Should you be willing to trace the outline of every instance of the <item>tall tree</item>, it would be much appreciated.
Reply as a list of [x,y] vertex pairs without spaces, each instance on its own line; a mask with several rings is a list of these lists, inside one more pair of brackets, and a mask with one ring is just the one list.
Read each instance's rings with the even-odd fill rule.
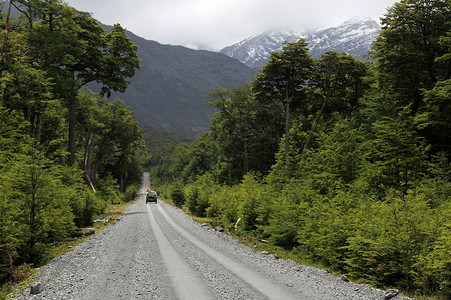
[[346,117],[350,116],[353,111],[357,108],[359,99],[363,94],[367,86],[364,82],[364,77],[367,73],[367,66],[359,60],[351,56],[344,53],[340,54],[331,51],[322,55],[321,57],[315,64],[313,79],[313,85],[316,89],[314,95],[320,99],[321,106],[318,111],[314,120],[308,137],[303,149],[303,155],[309,149],[312,142],[313,136],[317,129],[320,120],[325,112],[337,112]]
[[434,87],[435,83],[449,74],[449,65],[435,59],[444,54],[444,47],[437,42],[441,36],[445,35],[451,28],[451,0],[402,0],[389,9],[382,19],[382,30],[374,45],[374,57],[378,64],[380,87],[390,92],[392,98],[387,100],[386,105],[393,108],[405,106],[411,104],[413,114],[417,113],[422,107],[422,89],[428,90]]
[[206,102],[219,110],[214,116],[210,123],[211,135],[218,148],[218,166],[223,165],[218,169],[222,169],[221,173],[227,173],[227,180],[229,184],[235,183],[242,180],[243,176],[250,171],[266,174],[270,168],[273,161],[274,153],[267,150],[272,148],[272,140],[268,137],[264,126],[257,117],[260,107],[253,97],[249,85],[245,84],[239,88],[234,88],[229,90],[217,89],[209,94],[209,98]]
[[27,133],[32,137],[36,139],[36,145],[40,140],[40,132],[42,125],[42,114],[48,104],[51,97],[50,89],[52,84],[44,71],[38,69],[31,63],[30,52],[24,34],[24,27],[19,25],[20,24],[11,17],[11,7],[16,5],[15,1],[9,1],[7,7],[7,13],[5,17],[5,22],[1,24],[3,29],[2,33],[0,57],[1,84],[0,91],[0,102],[7,109],[21,111],[25,120],[29,122]]
[[444,64],[444,65],[448,65],[448,72],[442,79],[435,84],[434,88],[424,93],[425,97],[424,101],[425,105],[425,109],[423,113],[419,118],[422,130],[432,147],[432,151],[435,153],[440,152],[447,152],[448,159],[451,159],[451,76],[451,30],[446,35],[440,38],[439,43],[446,49],[445,54],[435,60]]
[[302,97],[305,92],[305,88],[310,78],[314,61],[308,53],[307,42],[302,38],[298,42],[292,43],[285,42],[281,52],[275,52],[271,53],[269,60],[263,67],[261,71],[254,80],[253,85],[253,90],[256,95],[256,99],[259,101],[272,103],[274,110],[282,112],[285,117],[285,156],[288,167],[289,153],[290,110],[292,104],[298,104],[302,101]]
[[[72,165],[75,159],[76,107],[77,94],[80,88],[90,82],[95,81],[102,85],[102,94],[110,96],[112,90],[124,92],[128,85],[127,77],[132,77],[139,66],[139,60],[137,56],[137,47],[126,37],[124,28],[117,24],[113,27],[110,33],[106,33],[98,23],[87,13],[75,10],[58,0],[50,0],[37,6],[40,19],[30,34],[30,42],[33,46],[33,53],[39,61],[42,68],[48,72],[55,82],[54,92],[67,106],[69,113],[68,165]],[[26,2],[32,8],[36,1]]]
[[112,175],[118,182],[121,191],[124,191],[127,183],[129,168],[133,163],[136,155],[141,154],[143,148],[145,148],[141,138],[142,132],[133,114],[127,106],[120,100],[109,102],[104,98],[88,93],[83,92],[77,99],[78,105],[80,131],[83,133],[79,135],[84,137],[84,151],[83,168],[86,183],[94,190],[94,186],[93,182],[100,178],[104,178],[108,175]]

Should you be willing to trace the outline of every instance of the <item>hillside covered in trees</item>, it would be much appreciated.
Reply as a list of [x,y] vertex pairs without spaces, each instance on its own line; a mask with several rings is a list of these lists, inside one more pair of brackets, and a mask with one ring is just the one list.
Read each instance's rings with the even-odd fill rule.
[[153,164],[153,177],[159,177],[160,189],[178,205],[201,217],[208,217],[214,225],[221,225],[244,237],[269,240],[275,246],[283,248],[302,261],[314,262],[354,279],[381,287],[397,287],[413,296],[434,295],[448,299],[451,295],[451,164],[451,0],[402,0],[389,9],[382,19],[382,29],[373,46],[373,61],[365,63],[345,54],[330,52],[315,60],[308,53],[308,44],[301,40],[286,44],[281,52],[272,53],[270,59],[250,84],[226,90],[218,89],[211,92],[207,102],[218,110],[210,123],[210,132],[192,143],[182,143],[163,152]]
[[[131,110],[121,100],[109,101],[103,96],[108,96],[114,91],[125,91],[128,85],[127,78],[132,77],[139,66],[136,47],[125,34],[125,30],[119,25],[114,25],[108,33],[88,14],[68,7],[63,1],[18,0],[1,3],[0,38],[0,284],[23,277],[19,265],[39,265],[49,258],[52,247],[68,240],[76,227],[84,227],[92,224],[93,217],[102,213],[107,205],[133,199],[142,178],[142,166],[148,155],[142,137],[142,132]],[[95,94],[86,90],[85,86],[91,82],[97,82],[101,88],[101,94]],[[12,11],[21,11],[20,17],[12,18]]]
[[[197,138],[208,130],[209,120],[215,111],[214,108],[202,102],[213,88],[230,88],[250,81],[257,71],[250,68],[238,61],[223,54],[202,50],[194,50],[181,46],[163,45],[155,41],[144,39],[126,30],[127,35],[134,44],[138,46],[138,55],[141,61],[140,69],[136,71],[135,75],[130,81],[129,87],[125,93],[113,93],[113,97],[116,96],[122,99],[135,113],[141,127],[152,127],[161,131],[170,132],[188,138]],[[92,85],[92,89],[97,89],[97,85]],[[111,26],[102,26],[106,29]]]

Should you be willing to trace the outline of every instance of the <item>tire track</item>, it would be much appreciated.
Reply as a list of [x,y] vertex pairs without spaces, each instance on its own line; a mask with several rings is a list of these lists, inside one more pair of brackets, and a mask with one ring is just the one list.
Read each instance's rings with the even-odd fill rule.
[[155,217],[149,205],[147,205],[148,216],[151,224],[152,230],[157,242],[159,249],[167,268],[177,295],[181,299],[214,299],[210,292],[208,287],[204,284],[197,274],[193,271],[186,261],[172,245],[166,237],[156,221]]
[[[259,298],[276,299],[299,299],[299,295],[294,295],[286,288],[275,284],[269,279],[263,276],[255,271],[248,268],[219,252],[198,239],[192,234],[176,223],[167,213],[164,209],[164,205],[160,205],[160,204],[151,208],[149,204],[148,208],[153,217],[151,221],[157,223],[153,218],[155,217],[152,211],[156,209],[166,223],[189,243],[197,249],[201,251],[215,262],[228,273],[230,273],[237,278],[242,281],[257,293]],[[158,224],[152,224],[153,229],[161,230]],[[170,247],[166,246],[161,249],[162,253]],[[158,231],[153,233],[157,236],[159,235]],[[171,270],[171,268],[168,264],[168,269]],[[198,299],[206,299],[204,298],[195,298]],[[169,241],[166,237],[165,241]],[[171,244],[170,248],[174,248]],[[217,272],[221,272],[219,269]]]

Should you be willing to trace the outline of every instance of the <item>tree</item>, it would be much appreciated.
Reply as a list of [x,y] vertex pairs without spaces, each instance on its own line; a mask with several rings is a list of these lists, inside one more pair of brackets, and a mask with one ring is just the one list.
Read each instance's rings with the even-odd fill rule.
[[377,63],[381,88],[391,92],[392,98],[387,100],[386,106],[391,107],[393,112],[398,107],[402,107],[411,104],[412,113],[416,114],[422,107],[422,89],[429,90],[440,80],[449,75],[449,65],[435,60],[444,54],[444,47],[438,43],[439,38],[451,29],[451,2],[447,0],[402,0],[389,9],[382,19],[382,30],[373,47],[375,51],[373,55]]
[[31,137],[35,138],[35,144],[38,148],[41,141],[41,134],[43,114],[52,99],[51,89],[52,85],[51,81],[45,71],[37,69],[35,64],[31,63],[30,51],[26,39],[23,34],[24,28],[10,18],[9,14],[12,5],[16,5],[14,1],[10,1],[6,18],[6,24],[2,33],[0,59],[0,69],[1,73],[0,80],[0,102],[4,107],[13,111],[20,111],[25,119],[29,124],[27,132]]
[[[125,31],[119,25],[115,25],[110,33],[106,33],[88,14],[74,10],[59,0],[18,0],[7,3],[8,14],[0,16],[0,242],[0,283],[14,279],[15,267],[22,263],[41,265],[51,254],[52,246],[68,240],[75,226],[91,225],[93,216],[102,212],[106,203],[115,199],[101,199],[102,193],[96,194],[88,190],[83,179],[83,171],[95,179],[100,191],[119,196],[119,191],[141,179],[140,166],[146,154],[139,126],[132,112],[120,101],[109,102],[105,99],[80,93],[80,88],[89,82],[98,81],[103,85],[102,93],[108,94],[112,91],[124,91],[128,84],[126,77],[132,76],[139,63],[136,54],[136,48],[125,35]],[[86,158],[83,168],[67,166],[67,144],[71,145],[73,157]],[[13,5],[24,13],[16,20],[10,17],[10,10]],[[85,147],[75,148],[77,136],[79,145],[86,141]],[[69,138],[66,132],[70,128]],[[93,187],[91,180],[86,180]]]
[[230,184],[238,182],[242,179],[244,175],[250,171],[266,174],[270,168],[273,161],[273,157],[274,153],[267,150],[273,149],[272,139],[267,136],[266,127],[257,117],[260,109],[259,104],[253,97],[249,85],[245,84],[238,88],[233,88],[229,90],[221,89],[217,89],[209,94],[209,98],[206,102],[219,110],[214,116],[210,123],[211,136],[218,150],[218,172],[224,175],[225,178],[220,181],[226,181]]
[[303,94],[305,93],[305,88],[310,78],[313,64],[313,60],[308,53],[307,43],[301,38],[298,42],[294,43],[285,42],[281,52],[275,52],[271,53],[269,60],[263,67],[260,73],[256,75],[253,84],[253,91],[256,95],[257,101],[271,103],[272,109],[285,115],[285,156],[287,164],[290,156],[289,151],[290,107],[293,104],[301,104]]
[[451,137],[451,30],[444,36],[440,37],[439,43],[446,49],[445,53],[440,57],[436,58],[436,61],[446,65],[448,65],[448,74],[443,76],[443,80],[438,81],[432,89],[424,92],[424,100],[425,108],[423,113],[418,118],[423,134],[425,135],[432,147],[432,151],[435,153],[442,152],[447,152],[448,158],[451,158],[451,143],[450,145]]
[[322,194],[333,193],[344,185],[350,185],[357,179],[364,162],[364,149],[363,144],[364,140],[362,135],[361,128],[357,127],[355,120],[350,118],[338,119],[327,131],[318,132],[318,146],[311,150],[305,158],[305,162],[298,158],[299,163],[302,163],[302,168],[298,168],[298,178],[308,178],[312,187]]
[[340,54],[330,51],[321,56],[321,58],[315,63],[313,84],[316,89],[314,94],[320,98],[322,103],[320,108],[317,113],[311,128],[310,133],[304,145],[303,152],[303,156],[310,147],[314,134],[317,130],[318,124],[321,118],[326,111],[331,112],[337,112],[349,117],[358,105],[358,101],[367,87],[364,82],[363,78],[367,73],[367,69],[366,64],[344,53]]
[[96,177],[103,178],[110,174],[118,181],[119,185],[120,191],[125,191],[129,176],[130,168],[139,155],[145,156],[144,152],[145,146],[142,142],[142,131],[129,107],[125,106],[123,102],[118,100],[109,103],[106,99],[92,93],[82,92],[77,99],[79,116],[79,125],[81,133],[79,135],[84,137],[83,158],[83,163],[84,177],[87,184],[95,191],[94,184]]
[[404,108],[395,118],[385,117],[374,124],[376,131],[376,138],[372,140],[371,153],[369,159],[374,162],[368,173],[368,180],[379,193],[383,193],[388,188],[392,188],[405,193],[423,176],[427,168],[427,151],[429,147],[426,145],[424,139],[415,132],[414,128],[415,122],[414,122],[409,108]]
[[29,9],[37,9],[40,20],[34,27],[29,36],[29,43],[33,45],[33,54],[42,68],[53,78],[55,85],[53,91],[67,106],[69,115],[68,165],[72,165],[75,159],[76,123],[76,99],[79,89],[90,82],[95,81],[102,85],[101,93],[110,96],[112,90],[124,92],[128,84],[127,77],[132,77],[139,66],[139,60],[137,56],[137,47],[126,37],[124,29],[119,24],[114,25],[110,33],[106,33],[98,23],[87,13],[78,11],[69,7],[58,0],[42,2],[36,7],[34,1],[25,3]]
[[14,187],[10,196],[11,203],[17,203],[20,213],[18,219],[20,225],[23,229],[20,235],[20,252],[23,260],[34,263],[40,263],[42,257],[44,253],[45,244],[63,241],[68,237],[74,228],[73,220],[74,216],[70,206],[69,195],[67,187],[60,179],[62,171],[57,165],[52,165],[51,161],[45,158],[42,152],[32,150],[26,159],[11,164],[11,170],[14,175],[11,180]]

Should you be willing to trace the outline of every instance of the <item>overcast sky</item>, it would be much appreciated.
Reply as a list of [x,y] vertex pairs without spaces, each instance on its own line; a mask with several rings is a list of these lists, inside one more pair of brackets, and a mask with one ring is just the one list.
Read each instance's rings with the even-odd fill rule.
[[125,0],[65,0],[68,4],[76,9],[93,13],[93,17],[108,25],[119,23],[125,28],[146,39],[153,40],[165,44],[182,45],[194,48],[198,47],[203,49],[218,50],[238,42],[245,38],[275,29],[285,29],[306,31],[326,28],[339,25],[352,18],[359,17],[371,17],[377,21],[396,1],[392,0]]

